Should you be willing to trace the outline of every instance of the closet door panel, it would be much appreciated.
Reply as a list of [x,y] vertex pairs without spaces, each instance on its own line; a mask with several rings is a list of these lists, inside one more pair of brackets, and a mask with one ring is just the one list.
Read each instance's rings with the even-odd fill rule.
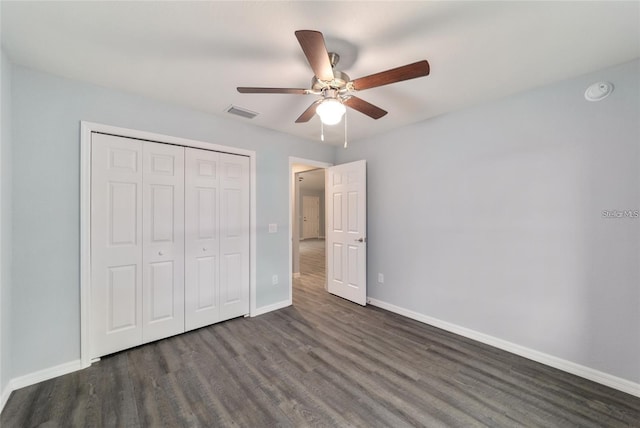
[[92,325],[91,357],[98,357],[141,344],[142,337],[142,144],[136,140],[94,133],[91,142],[92,161],[91,202],[91,309]]
[[184,148],[165,144],[143,142],[143,342],[148,342],[184,332]]
[[248,314],[249,310],[249,210],[249,158],[241,156],[220,153],[220,168],[221,172],[220,181],[221,196],[220,235],[221,281],[220,286],[220,319],[224,320]]
[[212,324],[220,321],[219,288],[220,273],[219,268],[219,229],[220,225],[219,214],[220,209],[219,198],[219,153],[205,150],[187,148],[185,152],[185,210],[186,224],[185,247],[185,327],[189,330]]

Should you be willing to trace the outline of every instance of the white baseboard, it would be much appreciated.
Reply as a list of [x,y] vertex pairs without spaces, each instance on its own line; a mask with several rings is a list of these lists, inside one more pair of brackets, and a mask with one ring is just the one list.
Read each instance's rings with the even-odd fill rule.
[[12,391],[63,375],[82,369],[81,360],[77,360],[71,361],[60,365],[45,369],[39,371],[15,378],[10,381],[10,387]]
[[0,397],[0,413],[1,413],[10,396],[12,392],[10,382],[9,385],[8,383],[2,392],[2,393]]
[[292,305],[292,301],[293,300],[289,299],[284,301],[269,305],[258,308],[257,307],[255,311],[251,316],[253,317],[261,315],[290,306]]
[[2,411],[12,392],[18,389],[25,387],[79,370],[83,368],[80,360],[75,360],[63,364],[15,378],[11,379],[8,384],[2,392],[0,399],[0,412]]
[[459,335],[506,351],[543,364],[578,376],[624,392],[635,396],[640,397],[640,384],[621,378],[547,354],[463,327],[384,302],[373,298],[367,298],[367,303],[412,319]]

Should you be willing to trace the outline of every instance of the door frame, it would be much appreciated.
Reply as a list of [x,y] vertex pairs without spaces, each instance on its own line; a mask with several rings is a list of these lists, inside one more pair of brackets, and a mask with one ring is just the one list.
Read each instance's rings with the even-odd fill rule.
[[250,228],[249,232],[250,242],[249,257],[250,275],[250,316],[255,316],[256,310],[256,155],[255,151],[160,134],[85,121],[81,121],[80,150],[80,302],[81,306],[80,317],[80,335],[81,367],[85,368],[91,366],[90,348],[89,343],[90,339],[91,319],[90,307],[91,299],[91,214],[91,133],[96,132],[129,138],[208,150],[246,156],[250,159]]
[[294,164],[298,164],[307,165],[312,167],[325,169],[334,165],[334,164],[326,162],[289,156],[289,231],[289,242],[288,293],[288,305],[293,304],[293,296],[292,292],[293,282],[293,228],[296,226],[300,227],[295,221],[295,181],[293,168]]

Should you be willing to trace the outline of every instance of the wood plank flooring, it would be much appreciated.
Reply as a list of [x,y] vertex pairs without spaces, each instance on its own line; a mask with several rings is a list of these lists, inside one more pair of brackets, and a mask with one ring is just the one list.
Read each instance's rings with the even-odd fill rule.
[[364,308],[325,293],[323,241],[307,241],[302,244],[301,276],[294,284],[294,306],[254,318],[240,318],[115,354],[84,370],[14,391],[1,416],[1,427],[349,427],[401,427],[416,426],[439,427],[609,427],[640,426],[640,399],[374,307]]

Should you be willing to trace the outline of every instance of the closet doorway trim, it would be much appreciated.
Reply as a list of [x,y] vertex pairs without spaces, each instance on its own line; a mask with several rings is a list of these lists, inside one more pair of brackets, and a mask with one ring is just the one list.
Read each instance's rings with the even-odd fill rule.
[[182,138],[85,121],[81,121],[80,156],[81,167],[80,194],[80,317],[81,362],[83,369],[91,365],[90,350],[89,344],[90,336],[89,332],[91,327],[89,310],[91,303],[90,289],[91,271],[91,218],[90,214],[91,194],[91,139],[92,133],[100,133],[135,139],[175,145],[246,156],[250,159],[250,254],[250,316],[254,316],[256,312],[256,178],[256,156],[255,151]]

